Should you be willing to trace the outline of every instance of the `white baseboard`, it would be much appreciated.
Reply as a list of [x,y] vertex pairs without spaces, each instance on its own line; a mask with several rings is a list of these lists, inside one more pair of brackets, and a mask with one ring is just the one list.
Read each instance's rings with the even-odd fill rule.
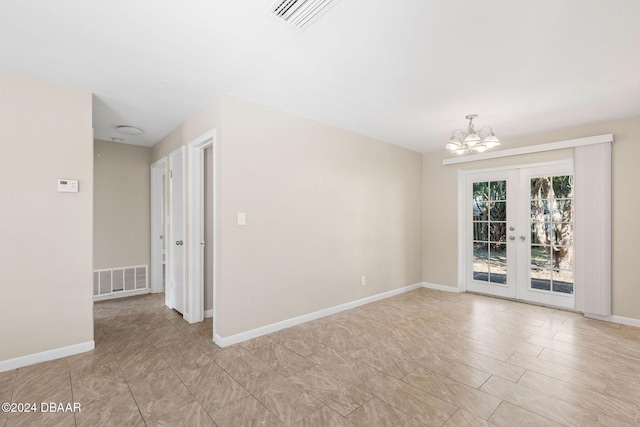
[[95,343],[93,340],[77,344],[28,355],[2,361],[0,361],[0,372],[7,371],[35,364],[65,357],[93,350],[95,347]]
[[331,315],[346,310],[397,295],[423,287],[423,283],[419,283],[357,300],[289,319],[271,324],[227,337],[214,336],[214,342],[221,347],[225,347],[254,338],[271,333],[293,326]]
[[188,314],[184,314],[183,316],[184,320],[191,324],[198,323],[202,321],[204,319],[213,317],[213,309],[209,310],[203,311],[203,318],[201,319],[193,318]]
[[600,320],[621,324],[629,326],[640,327],[640,319],[631,318],[620,316],[613,315],[605,316],[589,313],[584,313],[584,317]]
[[[585,317],[589,318],[621,324],[629,326],[640,327],[640,319],[630,318],[621,316],[613,315],[605,316],[589,313],[583,313]],[[423,282],[423,287],[436,290],[456,293],[460,293],[460,290],[456,287],[447,286]],[[540,305],[545,306],[542,304],[536,304],[535,302],[514,300],[525,303]]]
[[134,296],[146,294],[150,294],[152,290],[148,289],[142,289],[140,290],[126,291],[115,293],[104,295],[97,295],[93,297],[94,302],[114,299]]
[[422,286],[425,288],[454,293],[460,293],[460,290],[456,287],[442,285],[425,282],[422,282]]

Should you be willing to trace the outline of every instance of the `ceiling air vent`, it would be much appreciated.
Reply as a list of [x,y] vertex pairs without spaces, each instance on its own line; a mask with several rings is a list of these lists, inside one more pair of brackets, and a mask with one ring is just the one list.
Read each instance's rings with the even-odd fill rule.
[[276,0],[267,11],[298,29],[303,30],[322,15],[334,4],[340,0]]

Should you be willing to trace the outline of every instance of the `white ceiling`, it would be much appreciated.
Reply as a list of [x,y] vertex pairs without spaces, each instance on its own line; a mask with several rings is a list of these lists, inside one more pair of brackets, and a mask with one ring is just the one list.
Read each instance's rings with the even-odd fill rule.
[[[101,140],[122,137],[129,143],[151,146],[219,95],[227,94],[261,103],[421,152],[441,150],[453,129],[466,127],[465,114],[478,113],[477,125],[490,125],[501,139],[605,120],[640,115],[640,0],[540,0],[536,1],[478,0],[341,0],[303,33],[264,13],[273,0],[106,0],[1,0],[0,5],[0,70],[94,92],[94,135]],[[142,127],[147,133],[136,137],[118,135],[114,126],[124,124]]]

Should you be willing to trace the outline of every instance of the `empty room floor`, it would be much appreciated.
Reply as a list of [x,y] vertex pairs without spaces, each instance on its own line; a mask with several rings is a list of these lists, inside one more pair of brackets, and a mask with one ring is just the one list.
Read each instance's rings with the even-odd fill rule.
[[164,295],[150,295],[95,303],[95,351],[0,374],[0,400],[17,402],[80,402],[81,412],[0,414],[0,426],[234,426],[481,426],[570,425],[639,426],[640,384],[640,329],[587,319],[578,314],[470,294],[451,294],[423,288],[222,349],[211,342],[212,328],[211,320],[189,326],[177,312],[164,307]]

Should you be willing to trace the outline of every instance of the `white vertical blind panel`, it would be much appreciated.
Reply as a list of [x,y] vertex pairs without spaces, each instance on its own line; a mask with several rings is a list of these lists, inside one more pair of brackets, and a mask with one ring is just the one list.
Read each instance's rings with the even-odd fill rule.
[[576,309],[585,313],[607,316],[611,315],[611,143],[602,143],[574,148],[574,198],[575,212],[574,225],[575,247],[575,285]]

